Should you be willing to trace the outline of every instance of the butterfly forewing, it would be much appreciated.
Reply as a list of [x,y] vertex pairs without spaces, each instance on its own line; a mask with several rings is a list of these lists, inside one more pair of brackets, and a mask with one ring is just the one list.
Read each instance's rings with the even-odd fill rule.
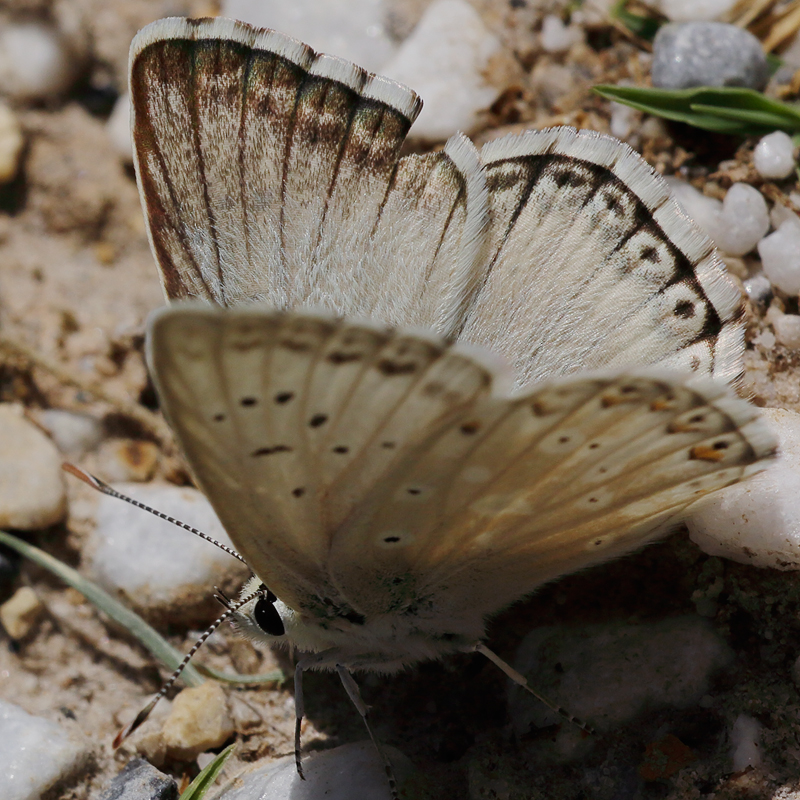
[[227,20],[162,20],[142,32],[132,43],[131,86],[137,171],[150,234],[168,298],[196,297],[227,305],[258,299],[280,308],[321,305],[339,313],[374,317],[390,324],[426,324],[448,333],[460,318],[465,294],[473,290],[487,212],[482,171],[476,149],[462,136],[438,154],[397,159],[407,131],[421,105],[415,93],[339,59],[315,54],[309,47],[273,31],[258,31]]

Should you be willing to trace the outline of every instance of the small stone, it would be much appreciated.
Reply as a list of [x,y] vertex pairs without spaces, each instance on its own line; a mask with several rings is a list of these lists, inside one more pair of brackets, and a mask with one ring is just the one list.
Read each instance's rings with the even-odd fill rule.
[[610,106],[611,116],[609,130],[612,135],[621,140],[626,140],[633,130],[635,122],[640,114],[636,109],[611,101]]
[[[285,800],[289,798],[324,798],[330,800],[390,800],[391,796],[385,771],[372,743],[368,741],[349,744],[320,752],[308,753],[303,760],[305,780],[299,779],[293,756],[263,764],[257,763],[237,776],[219,792],[215,800]],[[393,766],[402,796],[403,782],[414,771],[407,758],[394,748],[386,747]]]
[[200,686],[182,690],[173,701],[172,708],[162,728],[162,736],[168,758],[184,761],[192,761],[201,753],[208,749],[218,747],[225,743],[234,733],[234,726],[230,715],[224,690],[213,681],[208,681]]
[[790,221],[786,221],[775,231],[762,239],[758,244],[758,252],[761,258],[764,272],[774,287],[788,295],[795,295],[800,294],[800,227]]
[[156,444],[148,441],[129,439],[111,439],[102,443],[98,450],[98,470],[107,482],[141,482],[148,481],[154,474],[158,464],[159,450]]
[[758,273],[744,281],[744,287],[748,296],[753,303],[761,304],[765,304],[771,299],[772,293],[772,286],[768,278],[762,273]]
[[36,101],[60,95],[69,88],[77,76],[81,66],[80,61],[54,25],[40,21],[8,22],[0,26],[0,93],[18,101]]
[[737,0],[658,0],[650,5],[673,22],[709,21],[723,19],[735,4]]
[[0,606],[0,621],[11,639],[16,641],[24,639],[33,629],[44,611],[44,607],[33,589],[26,586],[17,590],[12,597]]
[[[86,566],[93,578],[149,618],[183,623],[206,622],[207,615],[215,609],[209,588],[243,578],[246,571],[240,563],[227,553],[193,534],[115,498],[102,495],[97,498],[93,526],[85,547]],[[131,484],[113,485],[119,491],[152,508],[195,527],[227,547],[233,546],[219,520],[205,497],[195,489],[164,484]]]
[[143,759],[134,759],[126,765],[123,769],[111,782],[104,792],[96,800],[178,800],[178,788],[174,778],[161,772]]
[[740,772],[748,768],[758,768],[762,762],[762,756],[759,745],[762,729],[761,724],[754,718],[741,713],[736,719],[732,728],[730,738],[732,754],[732,772]]
[[129,164],[133,163],[133,149],[130,118],[130,99],[127,93],[119,96],[115,103],[110,116],[106,123],[106,130],[114,148],[124,163]]
[[567,26],[558,15],[548,14],[543,18],[540,38],[542,49],[549,53],[560,53],[569,50],[573,45],[583,41],[583,30],[576,26]]
[[[70,779],[88,760],[90,753],[88,743],[79,732],[43,718],[31,715],[16,705],[0,699],[0,740],[3,744],[0,748],[0,796],[5,800],[40,800],[41,796]],[[58,796],[66,796],[62,791]]]
[[792,174],[795,168],[794,146],[790,137],[784,131],[777,131],[761,138],[754,151],[753,158],[754,166],[761,176],[767,179],[783,179]]
[[[772,227],[776,230],[786,221],[793,223],[796,227],[800,228],[800,216],[790,208],[780,203],[775,203],[770,211],[770,220]],[[800,205],[800,195],[793,193],[789,197],[792,202],[796,205]]]
[[66,495],[60,455],[53,442],[23,416],[23,407],[6,403],[0,405],[0,515],[0,527],[22,530],[34,530],[47,527],[62,520],[66,512]]
[[775,332],[777,342],[787,348],[796,350],[800,348],[800,316],[793,314],[782,314],[773,321],[773,328]]
[[465,0],[436,0],[427,9],[414,31],[405,41],[395,57],[381,70],[385,75],[413,88],[422,98],[425,105],[409,136],[434,141],[446,139],[457,131],[469,132],[478,125],[481,113],[492,104],[503,87],[493,86],[487,80],[490,64],[503,51],[500,42],[487,29],[475,9]]
[[[635,625],[614,623],[565,628],[553,626],[535,629],[524,637],[512,664],[544,695],[603,732],[611,731],[633,719],[645,709],[693,707],[708,692],[712,673],[730,664],[734,657],[727,644],[708,621],[694,616],[685,616],[648,624]],[[558,761],[574,757],[591,746],[581,730],[572,725],[561,725],[561,717],[511,682],[508,697],[509,714],[515,733],[521,738],[538,728],[559,724],[548,758]]]
[[659,29],[654,40],[653,49],[652,81],[655,88],[680,89],[698,86],[741,86],[760,90],[765,87],[769,79],[769,68],[760,41],[747,31],[730,24],[715,22],[689,22],[668,24]]
[[745,481],[718,491],[694,505],[687,523],[691,539],[706,553],[727,558],[742,563],[782,570],[800,570],[800,413],[783,409],[765,408],[760,410],[778,441],[779,456],[767,469]]
[[73,458],[78,458],[97,447],[103,438],[104,432],[102,423],[94,417],[80,413],[58,409],[47,409],[40,413],[37,420],[42,427],[46,429],[61,452]]
[[668,177],[666,180],[675,198],[686,213],[717,245],[723,229],[722,219],[722,211],[723,205],[720,200],[706,196],[686,182],[674,177]]
[[730,255],[741,256],[753,250],[769,229],[770,223],[767,205],[761,193],[750,185],[742,183],[734,183],[728,191],[722,205],[721,228],[718,236],[717,243],[721,250]]
[[17,175],[24,142],[23,132],[15,114],[7,104],[0,102],[0,184],[8,183]]

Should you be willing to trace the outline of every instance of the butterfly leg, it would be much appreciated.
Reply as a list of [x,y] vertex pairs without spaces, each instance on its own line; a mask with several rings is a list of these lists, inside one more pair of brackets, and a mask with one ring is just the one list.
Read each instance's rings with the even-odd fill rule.
[[384,766],[391,794],[392,800],[398,800],[397,785],[392,764],[380,742],[374,733],[369,723],[368,716],[368,707],[364,702],[357,684],[349,671],[343,665],[336,665],[337,672],[348,695],[361,716],[369,735]]
[[294,688],[296,717],[294,746],[296,767],[297,772],[301,779],[305,780],[301,761],[302,757],[301,748],[301,726],[304,715],[304,710],[303,687],[302,683],[303,673],[306,666],[302,660],[295,665]]
[[516,684],[532,695],[544,705],[574,724],[588,734],[596,733],[592,728],[578,718],[572,715],[565,709],[549,700],[531,688],[526,678],[484,645],[480,643],[472,648],[486,657],[500,669]]

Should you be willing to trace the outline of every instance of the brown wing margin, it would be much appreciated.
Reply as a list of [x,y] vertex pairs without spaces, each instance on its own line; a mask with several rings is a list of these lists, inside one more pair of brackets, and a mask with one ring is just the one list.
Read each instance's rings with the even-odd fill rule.
[[323,228],[329,201],[334,192],[358,193],[360,215],[379,209],[397,162],[399,149],[422,104],[416,94],[396,83],[372,75],[340,59],[317,55],[308,46],[274,31],[254,29],[230,20],[167,19],[152,24],[139,33],[131,45],[130,74],[136,167],[152,248],[161,269],[164,288],[168,298],[198,297],[226,304],[256,299],[279,305],[290,304],[309,277],[309,257],[327,233]]

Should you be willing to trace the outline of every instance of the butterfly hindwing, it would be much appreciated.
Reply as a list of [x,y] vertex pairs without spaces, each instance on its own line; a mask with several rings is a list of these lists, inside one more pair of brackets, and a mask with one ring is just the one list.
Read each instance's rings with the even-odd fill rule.
[[678,519],[691,502],[760,468],[772,451],[772,440],[755,409],[717,382],[643,373],[564,379],[512,398],[492,394],[493,372],[461,348],[430,337],[313,315],[276,312],[257,307],[229,310],[178,306],[157,314],[150,328],[149,360],[163,406],[197,478],[239,549],[257,573],[278,595],[313,608],[312,593],[341,601],[362,614],[388,613],[427,596],[439,611],[467,605],[479,615],[494,611],[549,579],[635,548]]
[[484,146],[482,153],[489,189],[491,223],[487,257],[490,263],[488,277],[468,314],[461,336],[499,351],[513,363],[520,383],[601,367],[662,362],[670,367],[729,379],[736,378],[742,335],[740,294],[727,278],[711,243],[677,207],[665,182],[630,148],[609,137],[586,131],[558,128],[499,139]]

